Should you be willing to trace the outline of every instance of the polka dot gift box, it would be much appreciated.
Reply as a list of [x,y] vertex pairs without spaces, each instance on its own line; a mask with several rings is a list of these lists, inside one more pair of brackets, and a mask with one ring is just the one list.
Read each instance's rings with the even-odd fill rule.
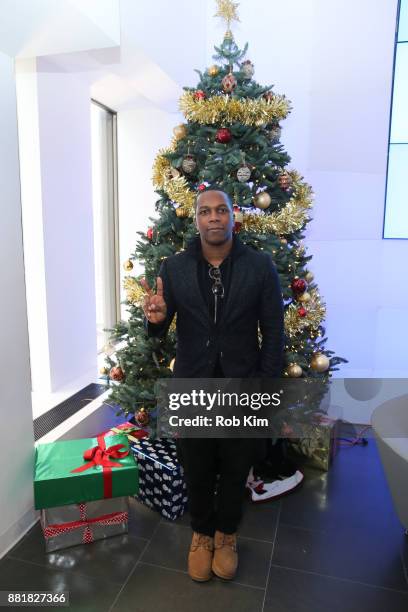
[[178,463],[175,443],[170,439],[159,438],[154,440],[142,439],[130,445],[135,456],[139,470],[139,491],[136,498],[149,507],[158,511],[164,517],[171,520],[175,520],[185,512],[187,505],[187,493],[183,475],[183,467]]

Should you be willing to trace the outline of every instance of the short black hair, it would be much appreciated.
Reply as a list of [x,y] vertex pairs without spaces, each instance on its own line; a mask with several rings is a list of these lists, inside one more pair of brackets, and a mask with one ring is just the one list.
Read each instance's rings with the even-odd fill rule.
[[233,210],[233,204],[231,198],[227,192],[222,189],[218,186],[214,185],[215,186],[210,186],[208,187],[204,190],[197,193],[194,204],[194,210],[196,210],[198,202],[199,197],[204,194],[210,191],[215,191],[223,193],[225,197],[225,199],[232,212]]

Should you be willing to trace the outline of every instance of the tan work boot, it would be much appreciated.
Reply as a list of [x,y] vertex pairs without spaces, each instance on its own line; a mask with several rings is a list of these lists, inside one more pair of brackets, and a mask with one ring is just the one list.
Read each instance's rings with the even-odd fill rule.
[[191,578],[196,581],[203,582],[211,579],[212,575],[211,568],[214,546],[214,538],[204,534],[193,532],[193,535],[188,560],[188,572]]
[[212,564],[212,570],[217,576],[226,580],[232,579],[235,575],[238,563],[237,545],[236,534],[225,534],[216,530],[214,538],[214,554]]

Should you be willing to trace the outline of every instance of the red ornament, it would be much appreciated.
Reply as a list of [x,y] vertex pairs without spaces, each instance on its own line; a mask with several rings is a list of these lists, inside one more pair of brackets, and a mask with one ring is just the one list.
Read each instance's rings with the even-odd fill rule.
[[227,128],[220,128],[217,132],[216,137],[217,141],[221,143],[229,143],[232,137],[231,131]]
[[298,295],[303,293],[306,291],[307,285],[306,281],[300,278],[296,278],[292,280],[291,285],[292,290],[294,294]]
[[135,419],[137,423],[141,426],[146,426],[149,422],[149,415],[147,411],[146,411],[144,407],[141,407],[135,414]]
[[285,422],[284,422],[282,426],[282,434],[285,436],[289,436],[293,434],[294,432],[293,428],[290,426]]
[[228,73],[222,80],[222,85],[225,93],[231,93],[235,88],[237,84],[237,81],[235,77],[232,73]]
[[206,93],[202,90],[197,90],[194,94],[193,96],[195,100],[201,100],[206,98]]
[[205,190],[206,189],[206,185],[202,183],[203,184],[200,184],[197,188],[197,190],[201,192]]
[[272,92],[267,92],[263,94],[263,97],[266,101],[271,102],[274,98],[274,94],[273,96]]
[[234,204],[233,208],[234,216],[234,230],[237,234],[239,232],[242,226],[243,220],[243,214],[239,206]]
[[116,381],[121,382],[124,378],[124,373],[121,367],[112,367],[109,374],[110,379]]
[[298,312],[298,315],[303,318],[304,317],[307,315],[307,311],[304,307],[300,307],[297,312]]
[[289,189],[291,185],[291,179],[290,175],[286,172],[283,172],[278,178],[278,183],[281,189],[285,191],[289,190]]
[[148,240],[152,240],[153,238],[153,228],[149,227],[146,233],[146,237],[147,235]]

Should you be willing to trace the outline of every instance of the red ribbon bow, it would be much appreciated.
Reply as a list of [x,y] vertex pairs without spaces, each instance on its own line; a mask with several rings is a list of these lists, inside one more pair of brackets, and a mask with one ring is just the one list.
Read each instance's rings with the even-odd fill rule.
[[103,469],[104,498],[112,498],[112,467],[123,467],[122,463],[110,461],[110,458],[120,459],[128,455],[130,451],[129,450],[121,451],[120,448],[126,448],[125,444],[119,444],[113,445],[107,448],[103,435],[97,437],[98,445],[86,450],[83,455],[84,460],[88,462],[70,471],[74,473],[85,471],[95,466],[100,465]]
[[45,538],[49,539],[67,532],[80,528],[84,528],[82,540],[83,543],[89,543],[93,541],[92,525],[118,525],[128,521],[128,512],[115,512],[94,518],[87,519],[86,504],[82,503],[78,504],[80,515],[80,520],[59,524],[53,524],[46,526],[43,530]]

